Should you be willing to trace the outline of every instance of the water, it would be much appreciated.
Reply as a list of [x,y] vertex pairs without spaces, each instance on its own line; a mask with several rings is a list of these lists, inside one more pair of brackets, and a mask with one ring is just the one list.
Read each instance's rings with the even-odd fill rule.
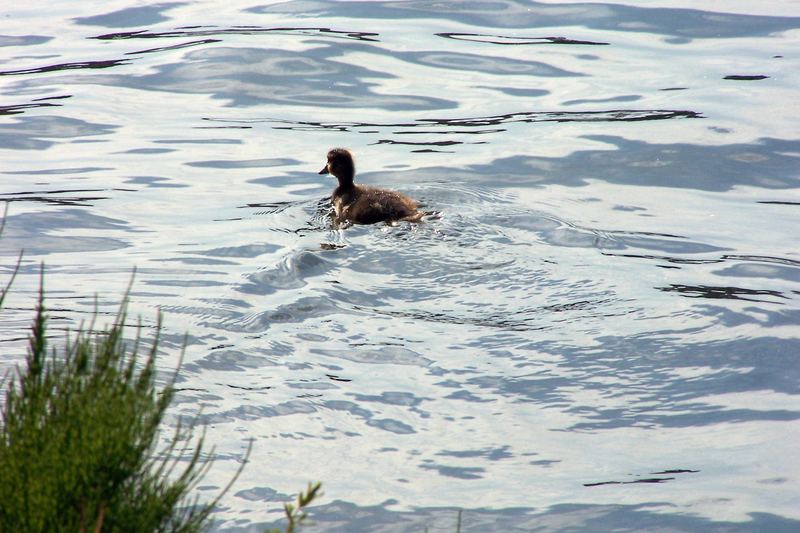
[[[0,22],[2,197],[10,206],[0,250],[6,280],[19,250],[25,248],[21,270],[3,313],[1,367],[10,369],[24,355],[24,328],[32,316],[40,262],[46,263],[53,343],[97,310],[109,321],[135,267],[131,311],[149,331],[161,309],[167,323],[160,368],[176,366],[185,331],[189,334],[173,415],[201,413],[218,458],[199,490],[210,497],[230,479],[253,438],[252,460],[215,515],[218,531],[258,531],[281,518],[280,504],[311,480],[323,480],[325,494],[307,531],[455,532],[460,508],[463,531],[607,530],[799,530],[800,344],[800,137],[798,109],[800,10],[793,2],[638,2],[634,5],[561,2],[238,2],[52,2],[8,8]],[[353,149],[361,182],[395,187],[440,214],[419,225],[332,228],[327,217],[331,179],[316,174],[333,145]]]

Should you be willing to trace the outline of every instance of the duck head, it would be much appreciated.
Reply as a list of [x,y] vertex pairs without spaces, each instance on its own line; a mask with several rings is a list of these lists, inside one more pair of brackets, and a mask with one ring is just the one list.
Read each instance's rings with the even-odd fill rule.
[[347,149],[341,148],[334,148],[329,151],[327,155],[327,163],[323,169],[319,172],[320,175],[331,174],[339,180],[340,185],[349,184],[353,183],[355,171],[354,163],[352,155]]

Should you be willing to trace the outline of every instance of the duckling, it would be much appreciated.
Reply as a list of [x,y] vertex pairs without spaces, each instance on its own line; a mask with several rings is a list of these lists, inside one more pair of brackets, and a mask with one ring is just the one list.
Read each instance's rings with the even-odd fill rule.
[[318,174],[331,174],[337,178],[339,185],[333,192],[331,198],[335,212],[335,221],[339,223],[348,221],[352,223],[363,224],[372,224],[378,222],[387,222],[406,221],[419,222],[423,215],[418,209],[417,203],[410,198],[397,192],[385,189],[354,184],[355,168],[352,155],[346,148],[334,148],[327,153],[327,164]]

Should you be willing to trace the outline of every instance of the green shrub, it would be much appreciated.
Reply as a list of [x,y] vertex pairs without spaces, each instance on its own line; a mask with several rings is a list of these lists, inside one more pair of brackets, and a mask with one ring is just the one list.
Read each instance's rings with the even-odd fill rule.
[[[204,504],[189,495],[211,466],[203,457],[203,437],[197,439],[191,452],[191,428],[179,422],[168,444],[158,450],[159,427],[173,396],[176,372],[160,392],[155,389],[155,363],[162,320],[158,319],[155,337],[141,357],[142,341],[138,335],[131,346],[123,342],[127,298],[123,299],[115,324],[102,333],[93,332],[93,324],[68,336],[65,347],[48,351],[43,275],[24,367],[8,380],[5,402],[0,408],[0,532],[26,533],[60,531],[89,532],[191,532],[209,529],[212,510],[236,479],[249,458],[250,449],[234,478],[213,501]],[[298,495],[296,503],[283,505],[287,521],[285,533],[294,533],[307,517],[304,509],[320,496],[321,483],[314,483]],[[0,309],[7,294],[8,287],[0,292]]]
[[208,528],[210,513],[217,500],[204,504],[188,495],[209,468],[210,463],[202,460],[203,438],[197,439],[191,452],[190,428],[180,423],[168,444],[158,450],[159,426],[174,394],[174,376],[160,392],[155,387],[155,362],[159,333],[141,357],[142,344],[138,336],[131,347],[122,340],[127,307],[123,304],[114,325],[102,333],[91,333],[91,327],[69,336],[66,347],[48,353],[44,291],[41,287],[24,367],[8,380],[0,430],[0,531],[17,533],[62,531],[85,532],[199,531]]

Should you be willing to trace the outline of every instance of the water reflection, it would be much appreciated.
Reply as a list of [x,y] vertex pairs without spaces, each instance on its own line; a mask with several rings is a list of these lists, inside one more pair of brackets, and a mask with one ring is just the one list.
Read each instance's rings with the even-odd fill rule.
[[[245,440],[254,438],[257,458],[218,511],[218,531],[258,531],[306,473],[325,482],[327,497],[313,512],[317,531],[453,531],[462,506],[464,531],[643,529],[797,530],[796,468],[771,456],[790,456],[797,421],[800,258],[794,250],[800,145],[793,119],[793,77],[770,57],[792,43],[800,18],[718,13],[706,9],[644,8],[622,5],[497,1],[303,2],[227,4],[216,26],[207,25],[207,6],[189,2],[83,7],[71,21],[46,14],[9,16],[5,34],[33,26],[54,36],[0,36],[10,58],[3,65],[6,93],[0,137],[5,163],[1,196],[13,204],[1,245],[7,275],[20,248],[27,249],[19,277],[20,296],[3,320],[3,365],[14,365],[25,351],[20,332],[33,305],[40,259],[52,265],[53,318],[62,330],[89,316],[94,291],[110,298],[99,306],[110,317],[133,264],[139,266],[131,304],[148,320],[157,308],[167,313],[163,365],[170,370],[190,330],[175,414],[202,412],[220,455],[207,485],[223,483]],[[315,173],[326,148],[340,144],[365,151],[362,182],[391,187],[419,199],[431,215],[423,224],[332,227],[329,182]]]
[[550,77],[579,77],[585,75],[581,73],[564,69],[539,61],[521,60],[492,55],[437,51],[424,52],[397,52],[390,55],[399,59],[422,66],[434,68],[440,68],[499,75]]
[[[356,66],[334,59],[341,53],[338,47],[326,46],[300,52],[281,49],[219,47],[189,51],[182,61],[158,66],[155,73],[135,76],[112,74],[71,78],[70,83],[88,83],[132,88],[142,90],[205,95],[209,93],[233,106],[249,106],[269,103],[313,106],[366,107],[395,110],[445,109],[457,106],[454,102],[444,99],[412,95],[385,95],[375,91],[376,83],[364,80],[393,78],[391,74],[366,67]],[[34,80],[19,82],[20,87],[37,85]],[[52,70],[63,65],[38,68],[42,71]],[[87,63],[80,63],[81,68],[93,68]],[[105,66],[113,66],[111,62],[101,62]]]
[[[26,255],[34,256],[68,252],[77,253],[111,251],[129,246],[127,238],[116,237],[118,231],[128,233],[132,230],[124,220],[95,215],[86,209],[62,209],[57,212],[37,212],[20,215],[8,215],[0,242],[0,255],[16,255],[23,249]],[[74,201],[59,202],[49,198],[48,203],[62,205],[79,205],[86,200],[73,199]],[[92,236],[80,235],[81,231],[91,231]],[[116,236],[103,236],[102,232],[109,232]],[[77,233],[72,235],[60,233],[64,231]]]
[[[549,157],[518,155],[501,158],[486,164],[472,165],[458,171],[459,179],[468,183],[480,183],[485,175],[492,174],[496,187],[540,187],[546,184],[557,184],[577,187],[586,186],[591,179],[609,183],[717,191],[727,191],[737,186],[748,186],[763,189],[795,189],[798,183],[796,170],[800,164],[800,140],[764,138],[755,143],[708,145],[684,143],[657,144],[616,136],[592,135],[585,138],[611,145],[616,149],[579,150],[565,157]],[[579,113],[537,114],[514,114],[507,120],[531,121],[619,121],[667,118],[698,118],[686,112],[661,112],[664,114],[641,112],[606,112],[594,114]],[[497,121],[497,117],[489,119],[461,119],[430,121],[434,124],[483,127]],[[426,168],[414,172],[434,178],[453,172],[444,168]],[[340,124],[336,125],[305,123],[306,127],[355,129],[358,125]],[[386,125],[393,128],[415,128],[431,124],[419,123]],[[382,172],[383,179],[392,181],[396,173]],[[502,173],[494,172],[501,167]]]
[[182,2],[167,2],[145,6],[126,8],[107,13],[85,17],[74,18],[73,20],[76,24],[83,25],[110,27],[131,27],[154,24],[168,20],[170,18],[162,13],[185,4]]
[[[770,531],[791,532],[800,527],[800,521],[782,517],[771,513],[754,513],[745,521],[705,518],[689,514],[672,514],[663,512],[670,506],[662,502],[622,505],[563,504],[544,509],[523,506],[504,509],[487,509],[463,510],[457,507],[418,507],[411,511],[399,511],[391,509],[397,502],[390,499],[381,504],[369,506],[359,506],[341,500],[314,507],[315,522],[303,527],[313,532],[348,533],[354,531],[457,531],[460,524],[463,531],[556,531],[595,532],[599,523],[620,531],[660,529],[679,531],[705,531],[722,530],[734,532]],[[291,497],[285,494],[275,495],[270,493],[262,498],[275,502],[291,501]],[[275,521],[263,527],[280,527],[283,522]],[[244,532],[252,529],[234,527],[229,531]]]
[[37,35],[0,35],[0,47],[4,47],[31,46],[45,43],[51,40],[53,37]]
[[14,121],[0,124],[0,143],[5,149],[20,150],[44,150],[68,139],[108,135],[116,130],[118,125],[93,123],[85,120],[53,115],[16,116]]
[[444,2],[424,0],[372,2],[356,1],[336,4],[310,0],[254,7],[246,10],[255,13],[278,13],[300,15],[311,11],[321,16],[359,19],[364,17],[390,19],[432,18],[482,28],[506,28],[523,29],[579,26],[597,30],[628,32],[644,32],[686,39],[715,38],[733,38],[768,35],[800,27],[800,17],[761,16],[705,11],[697,9],[659,8],[646,8],[608,3],[600,4],[557,4],[508,0]]

